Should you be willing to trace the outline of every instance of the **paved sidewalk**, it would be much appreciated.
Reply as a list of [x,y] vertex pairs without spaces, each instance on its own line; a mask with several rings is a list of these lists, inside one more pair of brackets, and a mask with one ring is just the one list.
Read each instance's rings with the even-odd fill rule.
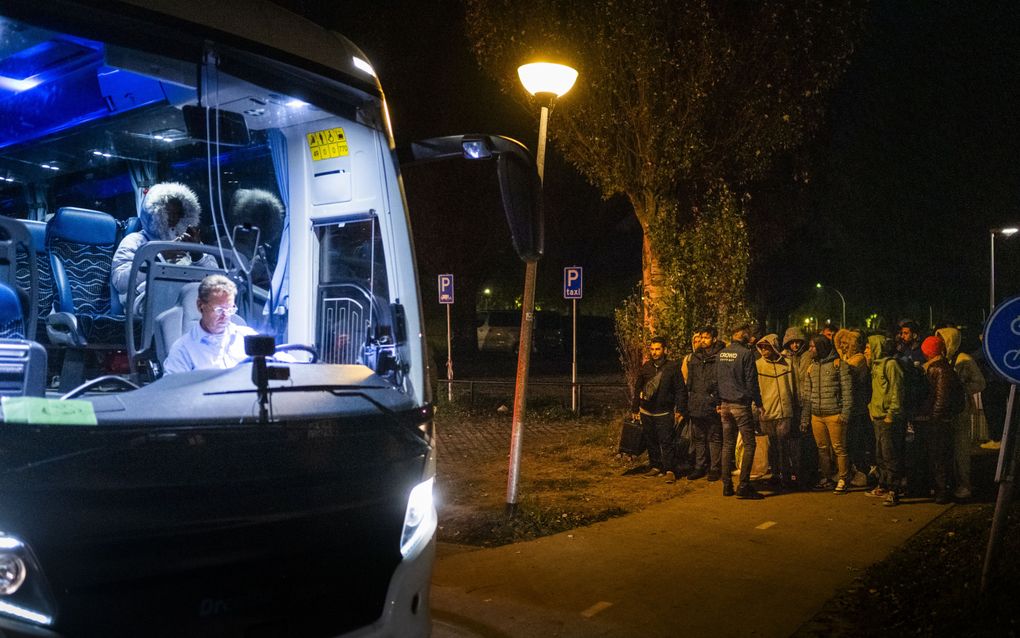
[[888,509],[859,491],[841,497],[828,492],[779,495],[755,502],[720,497],[721,485],[699,481],[691,494],[652,507],[642,512],[542,539],[490,549],[442,545],[433,578],[432,601],[435,637],[581,636],[789,636],[867,566],[879,561],[948,508],[923,500]]

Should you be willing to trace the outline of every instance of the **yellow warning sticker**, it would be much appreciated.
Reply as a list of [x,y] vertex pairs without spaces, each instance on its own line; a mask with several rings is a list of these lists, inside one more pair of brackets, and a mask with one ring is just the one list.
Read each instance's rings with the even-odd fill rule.
[[313,161],[325,160],[350,155],[345,134],[343,128],[331,128],[306,134],[309,148]]

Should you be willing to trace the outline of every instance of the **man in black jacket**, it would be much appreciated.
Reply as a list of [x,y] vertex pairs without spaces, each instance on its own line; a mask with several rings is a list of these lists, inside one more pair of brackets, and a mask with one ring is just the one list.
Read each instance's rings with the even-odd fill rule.
[[[734,494],[743,499],[763,499],[750,483],[750,474],[756,446],[752,409],[752,405],[761,408],[762,403],[755,360],[755,354],[749,346],[750,334],[749,325],[740,325],[732,331],[732,343],[718,354],[717,372],[721,419],[723,432],[722,459],[723,496],[730,496]],[[744,443],[738,489],[734,492],[732,480],[732,469],[738,430]]]
[[696,330],[696,347],[687,364],[688,415],[691,420],[695,449],[694,471],[688,476],[688,480],[696,480],[708,475],[708,481],[720,480],[721,472],[722,429],[719,412],[719,398],[716,367],[719,353],[725,346],[717,340],[717,330],[713,327],[707,326]]
[[661,476],[665,471],[666,483],[675,483],[677,474],[677,439],[675,426],[680,422],[687,410],[687,392],[678,362],[667,360],[665,339],[653,336],[649,345],[649,359],[641,368],[638,374],[636,391],[632,406],[633,417],[641,421],[649,455],[650,469],[646,476]]

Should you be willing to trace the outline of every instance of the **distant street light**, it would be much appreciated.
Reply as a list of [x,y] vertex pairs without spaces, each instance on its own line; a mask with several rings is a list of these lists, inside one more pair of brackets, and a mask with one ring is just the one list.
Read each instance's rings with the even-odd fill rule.
[[821,283],[816,283],[816,288],[820,289],[827,288],[837,293],[841,299],[842,305],[841,323],[840,328],[846,328],[846,305],[845,298],[842,293],[838,290],[831,286],[825,286]]
[[[515,391],[507,491],[507,512],[512,515],[515,511],[518,497],[519,472],[526,400],[527,381],[532,347],[534,319],[534,303],[537,274],[537,259],[526,260],[526,268]],[[537,98],[541,108],[536,163],[539,180],[544,184],[545,150],[550,109],[557,99],[571,89],[578,76],[577,70],[564,65],[545,62],[524,64],[518,68],[519,77],[526,90]]]
[[1007,227],[1003,228],[990,230],[990,241],[991,245],[990,252],[990,274],[989,297],[989,317],[994,310],[995,304],[995,239],[997,234],[1001,234],[1007,239],[1019,231],[1018,227]]

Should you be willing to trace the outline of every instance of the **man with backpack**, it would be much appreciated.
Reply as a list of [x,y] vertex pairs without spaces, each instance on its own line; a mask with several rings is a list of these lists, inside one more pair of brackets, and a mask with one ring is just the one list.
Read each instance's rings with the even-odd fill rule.
[[928,440],[928,462],[935,489],[935,503],[940,504],[949,504],[948,477],[953,455],[953,440],[954,422],[966,408],[966,391],[958,375],[945,357],[946,349],[945,343],[940,336],[932,336],[923,341],[921,349],[927,360],[924,369],[930,392],[928,399],[915,417],[916,421],[923,424]]
[[649,455],[650,469],[645,476],[654,477],[664,475],[667,483],[675,483],[678,470],[678,457],[676,427],[687,412],[687,391],[678,362],[667,360],[666,341],[661,337],[653,337],[649,344],[649,358],[638,372],[637,391],[633,400],[632,409],[634,420],[640,419]]

